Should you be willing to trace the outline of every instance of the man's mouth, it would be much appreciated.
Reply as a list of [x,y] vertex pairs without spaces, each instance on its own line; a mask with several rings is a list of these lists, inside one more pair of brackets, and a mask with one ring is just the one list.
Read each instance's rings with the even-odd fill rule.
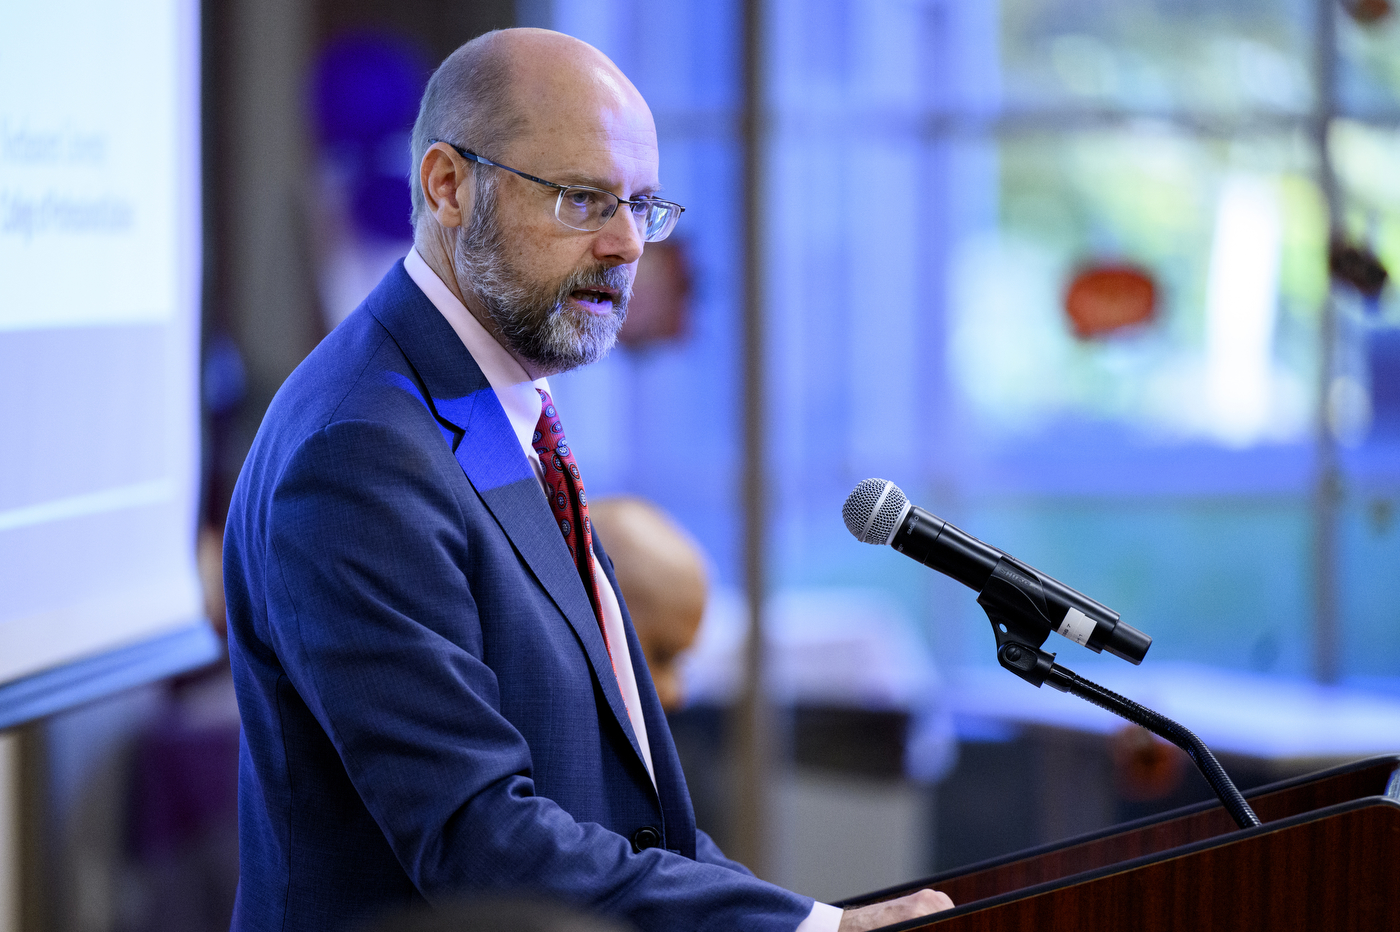
[[571,299],[592,313],[611,313],[617,299],[617,294],[611,290],[601,289],[578,289],[570,293]]

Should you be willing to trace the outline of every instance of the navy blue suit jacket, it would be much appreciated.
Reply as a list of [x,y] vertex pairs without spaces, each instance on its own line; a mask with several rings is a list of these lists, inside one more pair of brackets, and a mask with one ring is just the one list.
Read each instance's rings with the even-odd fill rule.
[[[399,265],[287,380],[270,407],[237,484],[226,533],[225,568],[231,655],[244,731],[240,765],[240,882],[233,929],[335,932],[383,909],[475,891],[543,893],[629,920],[641,930],[791,930],[813,902],[751,877],[696,829],[684,777],[630,620],[625,621],[655,770],[656,786],[649,780],[591,605],[534,474],[490,385],[452,329]],[[629,839],[649,825],[662,843],[638,853]],[[616,590],[610,562],[599,547],[599,562]]]

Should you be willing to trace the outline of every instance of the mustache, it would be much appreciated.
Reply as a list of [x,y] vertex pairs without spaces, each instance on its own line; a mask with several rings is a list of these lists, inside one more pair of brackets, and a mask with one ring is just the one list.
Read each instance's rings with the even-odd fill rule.
[[616,293],[617,297],[613,305],[617,311],[624,311],[632,295],[634,276],[623,266],[599,266],[586,269],[577,269],[562,283],[558,293],[560,305],[573,291],[584,290],[607,290]]

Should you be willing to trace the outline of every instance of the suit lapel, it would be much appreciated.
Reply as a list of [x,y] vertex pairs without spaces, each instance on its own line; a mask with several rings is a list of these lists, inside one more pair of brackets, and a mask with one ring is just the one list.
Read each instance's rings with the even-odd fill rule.
[[453,428],[448,441],[469,482],[578,637],[615,719],[625,732],[640,765],[644,767],[638,740],[626,711],[603,637],[581,579],[533,470],[494,391],[468,351],[447,322],[398,263],[367,301],[371,311],[389,332],[430,393],[427,402],[437,419]]
[[618,597],[642,711],[648,736],[656,788],[663,814],[667,844],[693,860],[696,856],[695,819],[690,797],[665,713],[659,701],[636,630],[616,580],[615,567],[595,532],[594,547],[599,566]]
[[[475,404],[454,455],[480,496],[565,617],[580,640],[615,718],[624,730],[640,763],[640,746],[625,707],[604,639],[579,573],[535,475],[493,391],[486,390]],[[500,460],[508,456],[519,463],[526,476],[499,485]]]

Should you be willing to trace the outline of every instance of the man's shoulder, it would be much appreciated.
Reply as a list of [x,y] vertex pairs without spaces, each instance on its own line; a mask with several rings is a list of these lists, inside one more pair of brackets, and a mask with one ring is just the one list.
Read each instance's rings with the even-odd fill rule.
[[[433,358],[442,352],[432,344],[442,336],[434,331],[436,311],[403,271],[400,262],[363,303],[317,345],[282,384],[265,413],[248,459],[270,468],[271,478],[281,471],[278,467],[311,437],[337,423],[360,422],[393,426],[402,431],[422,433],[430,442],[442,442],[434,411],[432,393],[419,371],[425,363],[441,369],[444,364]],[[460,375],[471,382],[470,371]],[[452,362],[461,369],[461,359]],[[474,366],[467,355],[466,366]]]
[[336,328],[299,364],[276,393],[265,415],[258,434],[281,439],[303,438],[338,420],[394,418],[400,405],[395,402],[413,382],[413,367],[386,330],[363,305]]
[[308,355],[281,387],[268,410],[263,427],[304,436],[340,419],[401,420],[406,409],[435,414],[438,401],[466,396],[489,384],[450,326],[398,263],[363,302]]

